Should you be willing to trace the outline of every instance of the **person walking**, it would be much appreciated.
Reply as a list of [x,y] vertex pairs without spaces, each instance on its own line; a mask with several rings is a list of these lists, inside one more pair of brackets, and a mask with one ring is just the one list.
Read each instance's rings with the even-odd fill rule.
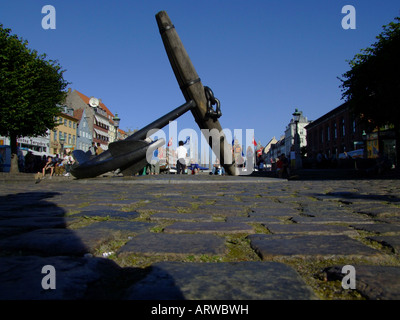
[[185,159],[187,155],[187,151],[185,147],[184,148],[184,143],[183,141],[179,141],[179,146],[177,149],[177,159],[178,157],[176,168],[177,166],[177,174],[180,174],[181,171],[183,175],[185,172],[186,165],[186,161]]

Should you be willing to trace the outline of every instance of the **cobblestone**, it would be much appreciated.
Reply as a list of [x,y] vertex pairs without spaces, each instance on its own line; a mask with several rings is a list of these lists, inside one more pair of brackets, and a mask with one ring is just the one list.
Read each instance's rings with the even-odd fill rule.
[[[105,176],[93,179],[76,180],[72,178],[58,177],[36,183],[31,175],[10,176],[3,173],[0,177],[0,299],[96,299],[100,298],[141,300],[146,299],[285,299],[398,299],[400,295],[400,185],[397,179],[323,180],[286,180],[263,177],[250,177],[170,175],[130,177]],[[344,289],[340,283],[344,275],[341,271],[344,265],[353,265],[356,270],[356,289]],[[47,265],[55,266],[57,289],[44,289],[42,268]]]

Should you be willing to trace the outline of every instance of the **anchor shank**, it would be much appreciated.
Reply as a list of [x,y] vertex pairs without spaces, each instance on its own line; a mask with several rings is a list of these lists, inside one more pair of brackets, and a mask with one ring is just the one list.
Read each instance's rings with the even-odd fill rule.
[[136,132],[130,136],[125,139],[128,140],[142,140],[146,139],[149,131],[153,129],[161,129],[167,125],[172,121],[176,119],[191,109],[195,107],[195,102],[192,100],[187,101],[187,102],[170,112],[156,120]]
[[[218,120],[206,117],[207,107],[207,100],[205,94],[204,88],[196,71],[172,23],[168,15],[164,10],[156,14],[156,19],[165,49],[176,78],[186,101],[194,100],[195,106],[191,111],[200,129],[207,129],[209,130],[216,129],[221,133],[220,144],[220,155],[216,155],[228,174],[237,175],[230,150],[231,146],[226,139],[222,132],[222,128]],[[208,142],[212,148],[211,141]]]

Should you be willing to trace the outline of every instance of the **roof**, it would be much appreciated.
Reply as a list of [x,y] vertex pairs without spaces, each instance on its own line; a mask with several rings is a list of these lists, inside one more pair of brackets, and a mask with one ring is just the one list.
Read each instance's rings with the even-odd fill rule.
[[60,113],[59,111],[58,116],[74,121],[79,122],[79,119],[75,117],[75,113],[74,116],[71,116],[65,113],[61,112]]
[[[114,119],[114,116],[112,112],[106,107],[104,103],[100,101],[100,102],[99,106],[105,111],[108,117],[111,124],[114,124],[113,117]],[[90,98],[82,93],[76,90],[74,90],[85,103],[85,104],[89,104],[89,102]]]
[[76,119],[81,120],[83,113],[84,109],[83,111],[83,108],[76,110],[75,109],[73,114]]
[[348,102],[346,102],[341,105],[337,107],[325,114],[319,118],[315,120],[310,122],[305,128],[308,130],[319,124],[324,122],[329,119],[335,116],[339,113],[347,109],[349,106]]

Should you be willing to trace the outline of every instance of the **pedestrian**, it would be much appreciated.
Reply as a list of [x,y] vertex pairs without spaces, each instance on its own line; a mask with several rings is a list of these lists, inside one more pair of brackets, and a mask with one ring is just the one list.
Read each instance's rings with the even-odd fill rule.
[[179,146],[177,149],[177,158],[178,158],[176,166],[177,168],[177,174],[180,174],[181,171],[183,175],[185,172],[186,165],[186,161],[185,159],[187,155],[187,151],[184,145],[183,141],[179,141]]
[[96,154],[97,155],[101,154],[104,150],[102,149],[100,143],[97,143]]
[[153,153],[152,160],[151,158],[150,165],[150,174],[153,175],[158,175],[160,172],[160,167],[158,155],[158,149],[156,149]]
[[89,150],[90,150],[92,156],[95,156],[97,153],[96,154],[97,148],[95,144],[95,142],[92,142],[92,145]]
[[280,154],[276,160],[276,171],[278,175],[279,178],[282,178],[282,175],[283,163],[281,159],[281,155]]
[[290,169],[289,168],[289,161],[285,154],[283,152],[280,157],[280,159],[282,163],[282,168],[280,177],[283,178],[288,178],[289,176]]
[[67,153],[65,153],[63,161],[63,164],[65,168],[66,174],[65,172],[64,176],[70,176],[70,171],[71,167],[74,162],[74,160],[72,156],[70,151]]

